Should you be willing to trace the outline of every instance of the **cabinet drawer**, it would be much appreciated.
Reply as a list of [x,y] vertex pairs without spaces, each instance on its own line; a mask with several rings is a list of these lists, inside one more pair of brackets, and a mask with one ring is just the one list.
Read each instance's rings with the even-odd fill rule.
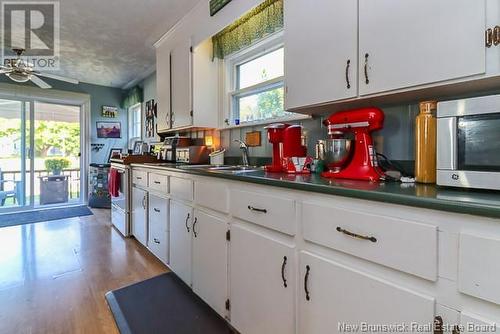
[[230,207],[230,211],[232,215],[238,218],[291,235],[295,235],[296,225],[296,219],[295,201],[292,199],[285,198],[277,192],[272,195],[268,193],[252,192],[232,190],[230,198],[231,202]]
[[331,248],[433,281],[437,280],[437,236],[438,232],[435,226],[389,217],[371,214],[347,209],[308,202],[304,202],[302,211],[303,231],[304,239]]
[[189,201],[193,201],[193,182],[192,180],[176,177],[170,177],[170,191],[171,195],[175,198]]
[[132,173],[132,183],[140,186],[147,187],[148,185],[148,173],[145,171],[137,170],[133,170]]
[[460,292],[485,300],[498,304],[500,304],[500,290],[498,284],[500,281],[500,263],[499,259],[500,251],[500,235],[486,237],[473,235],[461,232],[460,236],[458,282]]
[[151,189],[164,193],[168,193],[168,176],[154,173],[149,173],[148,180],[150,190]]
[[224,213],[228,213],[228,191],[226,183],[217,182],[206,180],[201,181],[196,181],[194,185],[194,194],[195,202],[198,204],[214,210],[219,211]]
[[151,194],[149,194],[149,230],[148,247],[163,263],[168,263],[168,200]]

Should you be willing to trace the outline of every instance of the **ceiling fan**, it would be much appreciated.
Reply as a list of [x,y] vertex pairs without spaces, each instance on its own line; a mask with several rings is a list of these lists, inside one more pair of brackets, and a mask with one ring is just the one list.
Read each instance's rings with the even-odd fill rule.
[[16,82],[22,83],[30,81],[32,82],[41,88],[46,89],[52,88],[50,85],[39,77],[44,77],[66,82],[74,84],[78,84],[79,80],[64,77],[57,75],[48,73],[44,73],[34,70],[34,65],[26,61],[21,58],[25,50],[23,49],[12,49],[17,54],[17,58],[10,61],[3,66],[0,65],[0,74],[4,74],[12,80]]

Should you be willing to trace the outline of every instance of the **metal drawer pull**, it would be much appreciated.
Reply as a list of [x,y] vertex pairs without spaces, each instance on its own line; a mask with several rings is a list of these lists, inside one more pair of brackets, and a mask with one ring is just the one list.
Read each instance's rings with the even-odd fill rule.
[[368,64],[369,54],[367,53],[366,52],[365,57],[364,71],[365,77],[365,82],[368,86],[369,82],[368,69]]
[[488,28],[485,32],[485,45],[488,49],[489,48],[492,46],[493,42],[493,30],[490,28]]
[[267,210],[265,209],[261,209],[253,207],[249,205],[248,204],[248,208],[251,212],[252,211],[263,213],[267,213]]
[[287,258],[285,255],[283,258],[283,262],[281,268],[281,273],[284,287],[287,288],[287,281],[285,277],[285,269],[287,262]]
[[347,63],[345,73],[346,82],[347,86],[347,89],[350,89],[351,87],[349,77],[349,72],[350,64],[351,62],[349,58],[347,61]]
[[441,316],[435,316],[434,321],[434,327],[433,334],[443,334],[444,330],[443,329],[443,320]]
[[494,27],[493,32],[493,44],[496,46],[500,44],[500,25],[499,27],[498,25]]
[[155,243],[160,244],[160,241],[156,238],[153,239]]
[[154,211],[158,213],[160,213],[160,209],[154,208]]
[[308,282],[310,271],[310,266],[308,265],[306,265],[306,272],[304,282],[304,288],[306,295],[306,300],[309,301],[310,299],[310,297],[308,287]]
[[190,213],[188,213],[185,221],[185,225],[188,233],[189,231],[190,233],[190,229],[188,225],[188,221],[190,217]]
[[142,177],[137,176],[136,179],[138,180],[142,180]]
[[159,181],[154,181],[155,184],[161,184],[161,182]]
[[195,219],[192,226],[194,237],[197,238],[197,233],[195,229],[195,227],[197,223],[197,218],[195,218]]
[[144,195],[142,201],[142,205],[143,209],[146,209],[146,202],[147,200],[146,195]]
[[377,240],[375,237],[371,236],[365,236],[354,233],[340,227],[338,227],[335,229],[339,232],[349,236],[355,238],[363,240],[367,240],[372,242],[376,244]]

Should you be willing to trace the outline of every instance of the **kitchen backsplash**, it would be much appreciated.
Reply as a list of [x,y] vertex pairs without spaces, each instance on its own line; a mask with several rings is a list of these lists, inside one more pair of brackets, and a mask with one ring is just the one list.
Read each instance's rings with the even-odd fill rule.
[[[387,156],[392,160],[414,160],[414,130],[415,118],[419,111],[417,104],[399,106],[381,107],[385,114],[384,128],[380,131],[374,132],[374,136],[377,150]],[[261,131],[262,145],[259,147],[253,147],[249,148],[249,153],[251,157],[272,157],[272,146],[268,143],[266,131],[263,126],[252,127],[237,128],[220,131],[220,134],[214,133],[213,135],[220,141],[220,145],[227,150],[225,156],[232,157],[239,157],[241,154],[238,143],[235,142],[236,139],[244,140],[246,132]],[[308,154],[314,155],[316,141],[327,137],[327,131],[321,122],[330,115],[326,115],[289,123],[302,125],[307,138]],[[203,133],[198,133],[193,136],[203,136]]]

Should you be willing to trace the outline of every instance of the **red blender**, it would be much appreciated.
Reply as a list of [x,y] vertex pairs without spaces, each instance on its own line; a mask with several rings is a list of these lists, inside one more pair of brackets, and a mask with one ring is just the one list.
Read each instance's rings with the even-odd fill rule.
[[[373,107],[336,112],[323,122],[328,128],[329,139],[327,140],[325,153],[328,171],[322,173],[321,175],[327,178],[350,179],[374,181],[378,181],[384,177],[384,173],[378,165],[376,154],[371,136],[371,132],[382,129],[383,128],[384,114],[382,110],[378,108]],[[354,135],[353,141],[347,137]]]
[[268,140],[273,146],[273,151],[272,164],[264,167],[267,172],[288,173],[292,173],[301,174],[310,173],[310,166],[313,158],[307,157],[307,148],[303,146],[301,141],[302,127],[298,125],[292,125],[280,123],[276,123],[265,128],[268,130]]

